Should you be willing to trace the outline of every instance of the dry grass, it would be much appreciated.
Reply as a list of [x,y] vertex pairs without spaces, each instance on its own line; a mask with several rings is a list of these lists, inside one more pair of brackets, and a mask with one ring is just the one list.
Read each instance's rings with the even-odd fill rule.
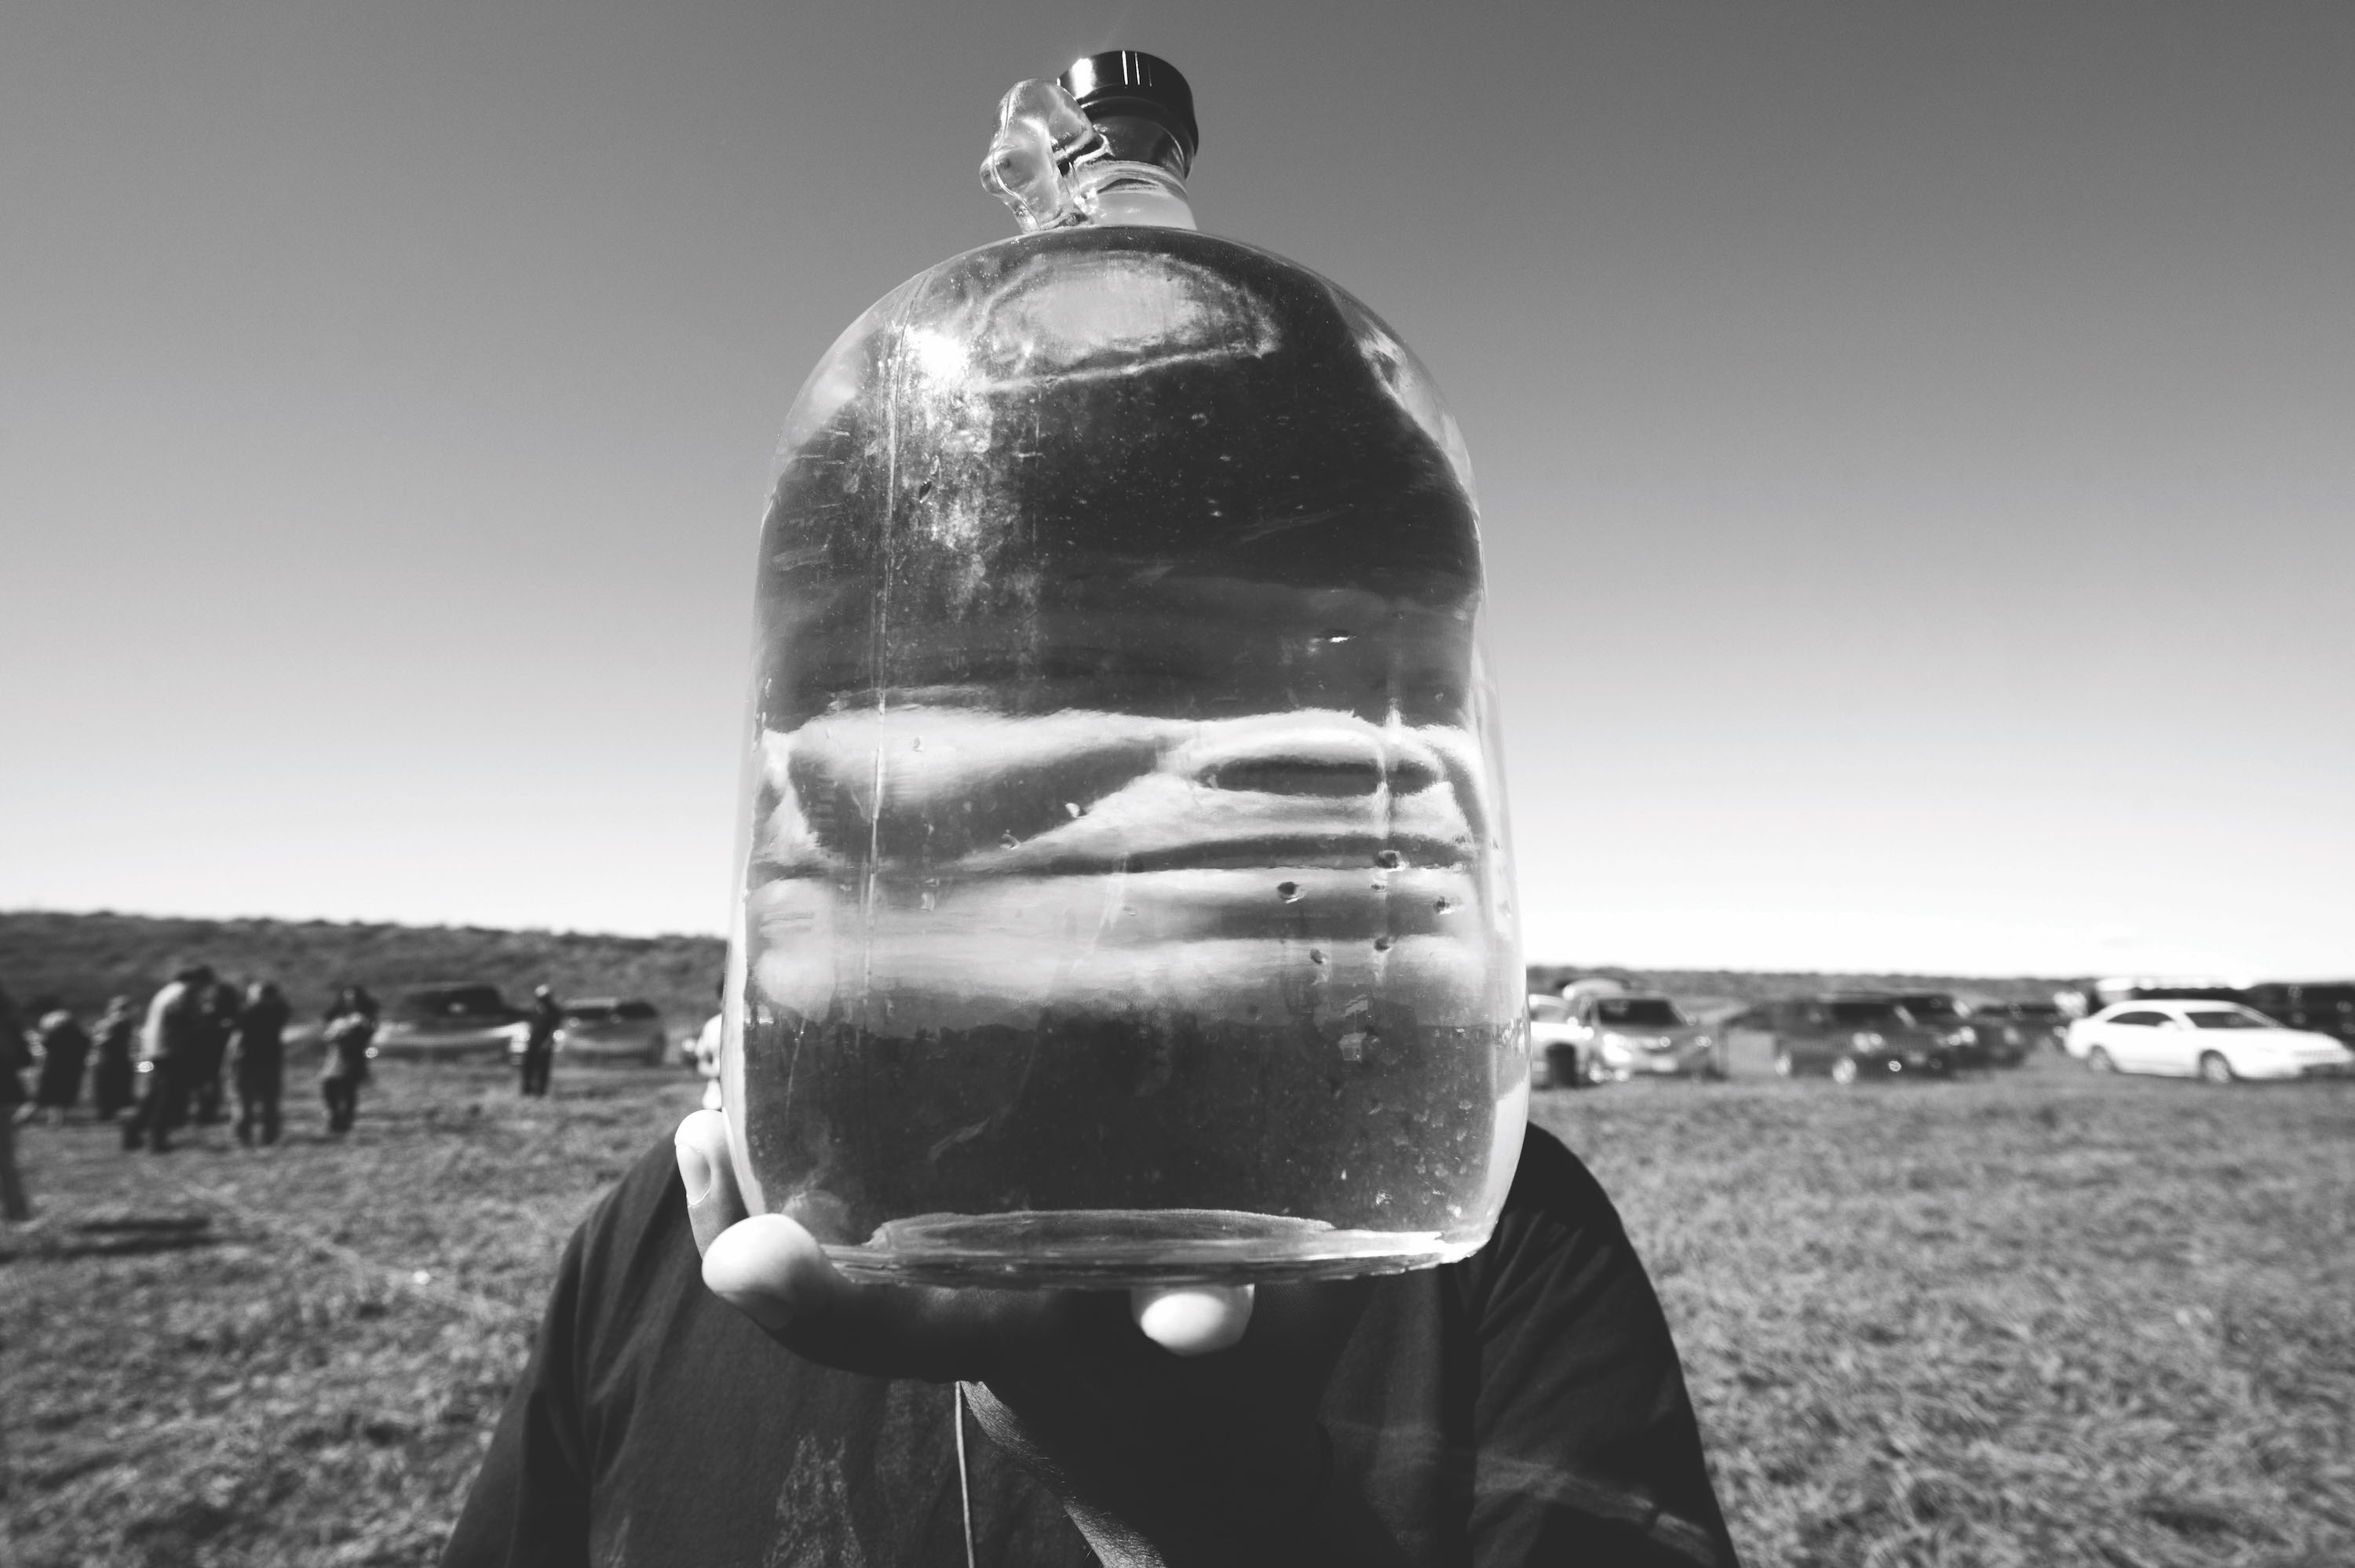
[[2092,1077],[2051,1057],[1997,1080],[1837,1090],[1825,1083],[1641,1086],[1599,1095],[1551,1097],[1539,1116],[1584,1154],[1624,1209],[1675,1322],[1737,1538],[1753,1564],[2312,1565],[2355,1563],[2355,1085],[2250,1086],[2221,1092],[2185,1083]]
[[[1826,1084],[1644,1085],[1542,1098],[1538,1113],[1596,1166],[1651,1263],[1678,1332],[1736,1532],[1752,1564],[2343,1564],[2355,1561],[2355,1085],[2209,1091],[2190,1085],[2093,1078],[2048,1064],[1994,1081],[1839,1091]],[[526,1346],[558,1247],[589,1199],[695,1102],[697,1084],[670,1075],[573,1072],[551,1103],[520,1104],[496,1072],[389,1066],[344,1147],[318,1142],[309,1105],[288,1148],[244,1156],[220,1134],[166,1160],[120,1156],[107,1128],[28,1129],[22,1142],[48,1219],[30,1234],[0,1234],[0,1432],[6,1441],[0,1563],[48,1565],[430,1563]]]
[[562,1242],[591,1198],[697,1102],[700,1080],[666,1074],[574,1070],[550,1102],[521,1102],[496,1069],[382,1065],[349,1141],[329,1145],[315,1102],[295,1098],[288,1142],[263,1155],[240,1151],[219,1128],[161,1158],[120,1154],[111,1128],[24,1129],[20,1143],[46,1219],[32,1235],[0,1236],[0,1318],[10,1334],[0,1372],[0,1416],[7,1445],[0,1562],[37,1566],[431,1563],[526,1351]]

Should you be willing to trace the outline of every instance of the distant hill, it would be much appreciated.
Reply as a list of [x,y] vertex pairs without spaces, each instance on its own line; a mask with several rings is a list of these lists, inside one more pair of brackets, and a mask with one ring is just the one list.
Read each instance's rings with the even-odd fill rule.
[[231,980],[271,979],[284,988],[298,1016],[317,1016],[341,985],[361,982],[384,999],[406,986],[440,980],[496,983],[512,1003],[527,1000],[535,985],[548,982],[559,996],[617,995],[652,1000],[676,1033],[696,1024],[711,1011],[725,962],[725,941],[706,936],[629,937],[569,932],[263,919],[204,919],[97,913],[0,912],[0,979],[22,1012],[48,998],[88,1015],[118,992],[143,1002],[177,967],[202,960]]
[[[628,937],[584,933],[381,924],[144,916],[112,913],[0,912],[0,980],[22,1009],[50,998],[88,1015],[118,992],[143,1001],[180,965],[203,960],[229,980],[271,979],[284,987],[299,1015],[316,1015],[342,984],[364,983],[383,997],[408,985],[438,980],[487,980],[518,1002],[538,983],[551,984],[560,997],[595,995],[641,996],[656,1003],[676,1031],[707,1015],[726,961],[724,941],[706,936]],[[1604,976],[1681,996],[1753,1001],[1832,989],[1947,990],[2001,999],[2046,999],[2067,980],[1920,975],[1654,969],[1540,964],[1529,968],[1530,988],[1549,991],[1571,978]]]

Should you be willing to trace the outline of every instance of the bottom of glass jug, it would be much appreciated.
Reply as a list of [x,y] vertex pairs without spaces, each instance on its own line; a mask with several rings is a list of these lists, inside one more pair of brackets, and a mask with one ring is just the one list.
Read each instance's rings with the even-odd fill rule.
[[1316,1220],[1223,1210],[1072,1210],[923,1215],[888,1222],[863,1245],[828,1245],[824,1250],[845,1275],[870,1283],[916,1283],[953,1287],[1103,1288],[1190,1284],[1229,1285],[1322,1279],[1409,1271],[1456,1261],[1477,1250],[1482,1238],[1419,1232],[1344,1231]]

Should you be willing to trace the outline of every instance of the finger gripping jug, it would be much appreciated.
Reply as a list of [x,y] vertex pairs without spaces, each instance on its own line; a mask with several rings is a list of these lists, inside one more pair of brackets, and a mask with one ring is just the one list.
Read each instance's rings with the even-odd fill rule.
[[1527,1103],[1527,1048],[1493,703],[1478,650],[1482,577],[1471,472],[1460,435],[1424,368],[1377,317],[1330,282],[1263,249],[1195,231],[1184,184],[1199,141],[1188,90],[1166,62],[1124,51],[1010,92],[983,174],[1026,232],[941,263],[892,291],[843,334],[791,409],[760,549],[741,896],[731,956],[723,1084],[740,1175],[752,1207],[794,1217],[854,1276],[962,1285],[1106,1285],[1315,1277],[1420,1267],[1468,1255],[1487,1237],[1517,1157]]

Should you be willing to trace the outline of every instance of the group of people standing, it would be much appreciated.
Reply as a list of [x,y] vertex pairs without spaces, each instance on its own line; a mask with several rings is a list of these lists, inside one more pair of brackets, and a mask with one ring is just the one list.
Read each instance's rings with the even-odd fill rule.
[[[221,1119],[225,1090],[234,1090],[236,1108],[234,1128],[240,1143],[268,1145],[280,1137],[284,1051],[283,1035],[292,1012],[275,984],[257,981],[242,991],[218,980],[208,966],[197,965],[179,971],[152,1000],[140,1033],[139,1092],[133,1114],[123,1124],[123,1147],[167,1152],[173,1133],[190,1123],[208,1126]],[[101,1097],[97,1113],[109,1120],[119,1107]],[[71,1086],[66,1085],[59,1111],[72,1103]]]
[[[274,982],[226,983],[206,964],[182,968],[154,997],[143,1015],[127,996],[115,996],[87,1029],[67,1007],[44,1006],[28,1030],[5,989],[0,989],[0,1218],[21,1223],[32,1213],[14,1153],[16,1128],[37,1120],[59,1127],[80,1100],[86,1078],[96,1118],[120,1124],[123,1149],[169,1152],[174,1136],[188,1127],[215,1125],[229,1115],[240,1145],[267,1148],[281,1139],[290,1005]],[[326,1014],[318,1078],[331,1135],[349,1132],[357,1113],[359,1088],[368,1078],[379,1004],[363,986],[343,988]]]
[[[80,1102],[86,1077],[97,1119],[120,1122],[123,1148],[167,1152],[174,1134],[190,1125],[215,1125],[229,1114],[238,1141],[250,1147],[274,1144],[282,1134],[287,1030],[293,1010],[276,983],[256,980],[241,988],[220,980],[208,965],[184,967],[154,996],[143,1015],[128,997],[115,996],[89,1029],[66,1007],[46,1007],[27,1032],[4,990],[0,997],[0,1101],[12,1123],[41,1119],[59,1126]],[[358,1084],[366,1081],[378,1007],[365,987],[343,989],[328,1012],[320,1078],[333,1131],[348,1130]],[[27,1068],[35,1079],[28,1096],[22,1078]]]
[[[19,1223],[31,1215],[14,1152],[16,1126],[39,1119],[59,1127],[80,1100],[86,1080],[98,1120],[119,1123],[123,1150],[168,1153],[175,1135],[190,1126],[213,1126],[230,1114],[240,1144],[268,1148],[282,1138],[290,1005],[277,983],[259,980],[242,987],[224,981],[208,964],[180,969],[141,1012],[128,996],[115,996],[88,1028],[66,1007],[42,1003],[29,1030],[5,989],[0,987],[0,1218]],[[331,1136],[346,1135],[356,1124],[361,1087],[369,1081],[381,1005],[365,986],[341,989],[325,1015],[317,1079]],[[546,1097],[562,1010],[548,986],[541,985],[522,1023],[515,1052],[522,1095]]]

